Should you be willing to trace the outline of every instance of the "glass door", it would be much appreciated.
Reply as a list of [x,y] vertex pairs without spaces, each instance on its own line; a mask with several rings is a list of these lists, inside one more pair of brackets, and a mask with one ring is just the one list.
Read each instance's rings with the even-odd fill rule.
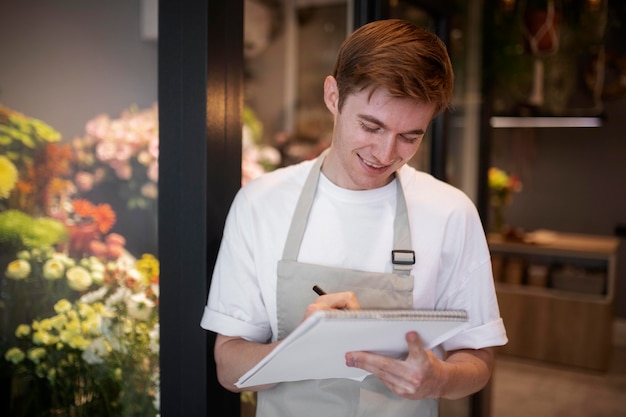
[[0,47],[0,221],[0,414],[14,416],[154,416],[159,414],[160,383],[159,360],[159,260],[157,250],[158,152],[159,140],[157,94],[157,43],[152,30],[156,24],[156,2],[109,2],[89,5],[77,0],[57,2],[35,1],[6,4],[0,17],[0,38],[7,40]]

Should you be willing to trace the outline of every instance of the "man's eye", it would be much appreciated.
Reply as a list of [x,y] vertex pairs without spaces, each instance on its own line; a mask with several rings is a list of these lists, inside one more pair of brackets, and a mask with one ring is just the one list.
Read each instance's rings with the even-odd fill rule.
[[418,137],[413,137],[401,136],[401,139],[407,143],[412,144],[416,143],[419,139]]
[[368,125],[363,122],[359,122],[361,126],[361,128],[367,132],[371,133],[375,132],[379,129],[378,126],[372,126]]

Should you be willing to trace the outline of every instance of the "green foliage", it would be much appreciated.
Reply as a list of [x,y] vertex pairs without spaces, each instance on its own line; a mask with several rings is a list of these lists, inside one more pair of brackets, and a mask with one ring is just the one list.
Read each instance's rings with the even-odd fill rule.
[[54,219],[45,217],[41,218],[35,218],[19,210],[8,210],[0,213],[0,244],[8,244],[18,249],[29,248],[48,247],[67,239],[67,229],[62,223]]

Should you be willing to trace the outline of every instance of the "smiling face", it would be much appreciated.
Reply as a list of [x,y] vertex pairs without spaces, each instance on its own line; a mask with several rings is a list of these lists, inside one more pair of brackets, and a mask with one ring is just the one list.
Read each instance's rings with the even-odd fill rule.
[[391,97],[387,90],[382,88],[362,90],[347,97],[339,110],[339,97],[336,80],[330,75],[324,83],[324,98],[326,105],[334,117],[334,128],[331,147],[322,167],[322,172],[335,184],[346,189],[363,190],[382,187],[391,181],[395,172],[415,155],[436,109],[436,104],[422,103],[410,98]]

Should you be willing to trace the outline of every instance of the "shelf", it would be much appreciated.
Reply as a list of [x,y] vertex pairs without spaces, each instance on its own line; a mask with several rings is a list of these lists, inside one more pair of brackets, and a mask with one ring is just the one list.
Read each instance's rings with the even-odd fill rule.
[[495,116],[490,118],[490,124],[492,128],[554,128],[577,127],[602,127],[602,118],[598,117],[511,117]]
[[602,371],[607,370],[612,344],[612,329],[617,253],[619,239],[607,236],[572,234],[548,231],[544,230],[526,234],[523,242],[506,240],[499,234],[488,234],[488,241],[492,256],[492,264],[498,301],[510,343],[498,349],[501,353],[560,364]]
[[516,253],[521,254],[533,254],[549,256],[554,256],[577,257],[596,259],[607,259],[616,254],[621,241],[616,237],[607,236],[587,235],[542,231],[538,231],[533,233],[528,234],[529,242],[510,241],[505,239],[499,234],[490,233],[488,236],[488,241],[491,248],[500,252]]
[[548,287],[533,286],[524,284],[511,284],[503,282],[496,282],[495,286],[498,294],[503,293],[514,294],[546,298],[549,299],[556,299],[576,301],[584,303],[589,303],[606,304],[611,302],[605,294],[588,294],[559,289]]

